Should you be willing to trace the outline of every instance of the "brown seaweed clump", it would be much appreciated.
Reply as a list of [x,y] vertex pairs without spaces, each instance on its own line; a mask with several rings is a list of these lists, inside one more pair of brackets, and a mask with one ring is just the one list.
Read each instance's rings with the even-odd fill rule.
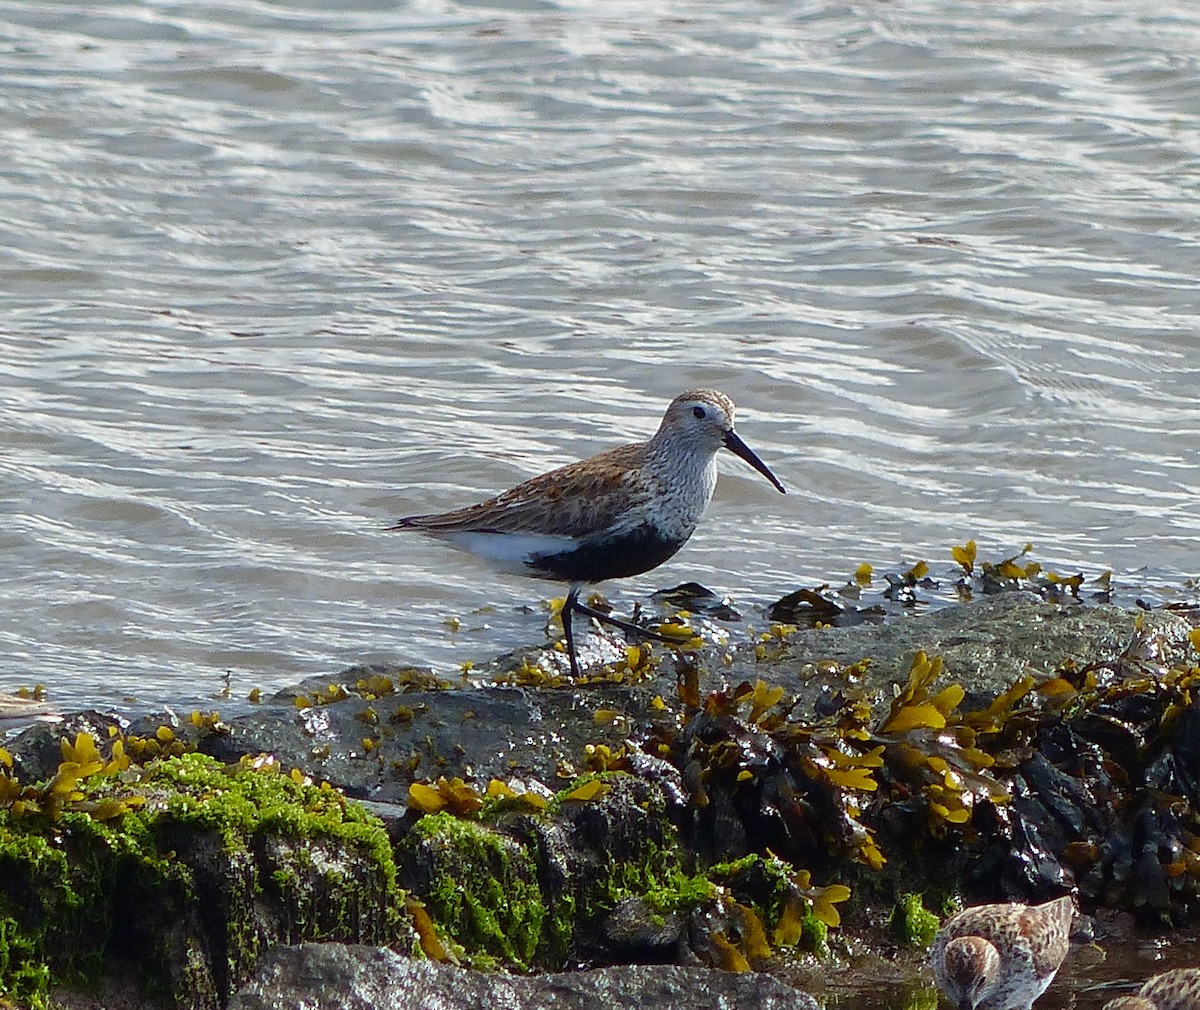
[[685,707],[677,731],[659,726],[627,748],[623,768],[658,760],[675,771],[682,794],[679,811],[688,843],[706,860],[731,859],[750,854],[775,857],[890,901],[911,890],[946,896],[961,892],[977,900],[1035,899],[1077,888],[1084,905],[1131,910],[1150,920],[1180,923],[1195,916],[1200,898],[1200,686],[1200,631],[1192,632],[1192,650],[1184,660],[1170,658],[1166,645],[1140,629],[1117,659],[1080,667],[1067,663],[1049,678],[1023,677],[985,707],[962,711],[966,690],[944,677],[941,660],[916,653],[908,678],[886,705],[847,690],[833,710],[812,720],[799,716],[797,698],[760,680],[698,697],[694,670],[683,669],[680,695]]

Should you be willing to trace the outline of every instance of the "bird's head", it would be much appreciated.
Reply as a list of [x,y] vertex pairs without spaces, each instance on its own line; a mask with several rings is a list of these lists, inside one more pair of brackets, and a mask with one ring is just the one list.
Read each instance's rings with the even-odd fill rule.
[[655,437],[698,452],[712,454],[723,448],[730,450],[766,477],[781,493],[785,493],[784,487],[766,465],[742,440],[734,429],[734,404],[727,396],[716,390],[698,389],[682,393],[671,402]]

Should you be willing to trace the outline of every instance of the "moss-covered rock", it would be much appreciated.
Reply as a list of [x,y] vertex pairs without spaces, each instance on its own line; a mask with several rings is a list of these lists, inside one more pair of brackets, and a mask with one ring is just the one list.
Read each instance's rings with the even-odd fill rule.
[[775,858],[755,856],[706,868],[696,864],[670,814],[668,792],[659,784],[632,774],[613,772],[577,781],[540,812],[503,804],[468,813],[441,811],[421,817],[399,843],[401,885],[422,899],[431,915],[473,964],[498,964],[523,970],[556,968],[568,963],[609,964],[625,960],[682,958],[742,970],[771,956],[776,946],[823,951],[827,928],[840,920],[832,905],[849,897],[849,888],[812,886],[807,871],[797,871]]
[[893,935],[906,946],[925,948],[931,945],[940,923],[937,915],[927,909],[920,894],[911,893],[902,896],[893,909],[890,922]]
[[[282,761],[372,797],[392,833],[341,793],[238,750],[263,742],[215,716],[139,730],[89,717],[83,737],[124,741],[146,766],[131,766],[113,744],[64,746],[54,730],[31,731],[0,775],[0,985],[19,1002],[43,1004],[48,978],[93,980],[115,968],[185,1006],[216,1007],[245,978],[262,952],[276,943],[331,939],[400,943],[435,959],[532,971],[568,965],[688,959],[739,970],[764,965],[780,950],[823,951],[867,934],[886,947],[924,945],[944,902],[1036,898],[1076,888],[1084,911],[1115,906],[1157,923],[1194,921],[1200,907],[1200,776],[1196,773],[1200,735],[1200,634],[1177,613],[1148,618],[1014,596],[904,622],[904,643],[944,645],[947,656],[898,652],[899,632],[841,635],[850,662],[804,659],[801,648],[841,643],[831,632],[774,628],[754,652],[720,657],[704,650],[663,663],[633,662],[576,685],[559,677],[529,688],[468,688],[359,675],[258,713],[288,730],[273,739]],[[240,759],[226,765],[180,751],[197,745]],[[832,931],[852,887],[845,942]],[[556,796],[550,784],[586,772]],[[36,767],[45,781],[23,785]]]
[[216,1008],[245,980],[261,952],[274,943],[312,940],[395,941],[401,934],[395,867],[389,842],[380,822],[336,791],[283,772],[270,760],[227,767],[196,753],[139,766],[97,768],[77,780],[53,805],[54,790],[41,792],[41,802],[21,798],[0,811],[0,992],[31,1006],[44,1005],[50,976],[85,984],[121,965],[136,974],[147,992],[160,992],[183,1007]]
[[657,907],[666,907],[686,877],[676,831],[663,813],[665,800],[657,786],[631,776],[616,773],[578,799],[579,788],[562,793],[544,814],[499,807],[477,819],[462,819],[444,811],[421,818],[399,844],[402,884],[423,899],[435,920],[475,960],[492,958],[518,968],[559,966],[620,901],[631,896],[651,896]]

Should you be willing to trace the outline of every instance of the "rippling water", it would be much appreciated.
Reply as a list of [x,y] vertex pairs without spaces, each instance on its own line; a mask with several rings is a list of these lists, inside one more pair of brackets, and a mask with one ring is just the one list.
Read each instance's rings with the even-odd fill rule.
[[44,680],[63,704],[187,700],[215,691],[228,670],[237,695],[359,660],[407,659],[451,670],[540,635],[543,585],[500,577],[438,544],[380,531],[393,516],[465,504],[551,466],[651,432],[672,395],[695,384],[720,386],[740,403],[739,430],[793,491],[786,499],[731,456],[709,516],[687,549],[656,573],[608,590],[623,599],[696,578],[751,608],[803,583],[842,578],[861,560],[884,566],[936,556],[970,536],[996,557],[1034,540],[1040,560],[1169,581],[1197,574],[1199,474],[1200,12],[1187,2],[604,3],[65,3],[0,1],[0,195],[0,535],[6,570],[0,588],[0,689]]

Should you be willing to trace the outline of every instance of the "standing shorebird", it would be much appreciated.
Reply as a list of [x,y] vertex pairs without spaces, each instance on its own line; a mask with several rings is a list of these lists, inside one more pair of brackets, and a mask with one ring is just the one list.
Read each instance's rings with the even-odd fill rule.
[[501,570],[570,584],[560,612],[572,675],[580,675],[572,628],[573,611],[645,637],[666,638],[629,622],[617,620],[579,602],[579,591],[588,584],[645,573],[671,558],[692,535],[712,496],[717,478],[715,455],[725,447],[754,467],[784,494],[782,483],[733,430],[734,403],[721,392],[703,389],[684,392],[671,402],[656,433],[648,441],[621,446],[533,478],[505,492],[474,505],[444,513],[405,517],[389,529],[419,531],[485,558]]
[[1116,998],[1106,1003],[1103,1010],[1197,1010],[1200,1006],[1200,967],[1168,970],[1152,977],[1135,994]]
[[967,908],[948,919],[938,931],[929,956],[937,984],[957,1010],[1029,1010],[1035,1000],[1045,992],[1067,954],[1074,910],[1071,898],[1065,896],[1040,905],[994,904]]

